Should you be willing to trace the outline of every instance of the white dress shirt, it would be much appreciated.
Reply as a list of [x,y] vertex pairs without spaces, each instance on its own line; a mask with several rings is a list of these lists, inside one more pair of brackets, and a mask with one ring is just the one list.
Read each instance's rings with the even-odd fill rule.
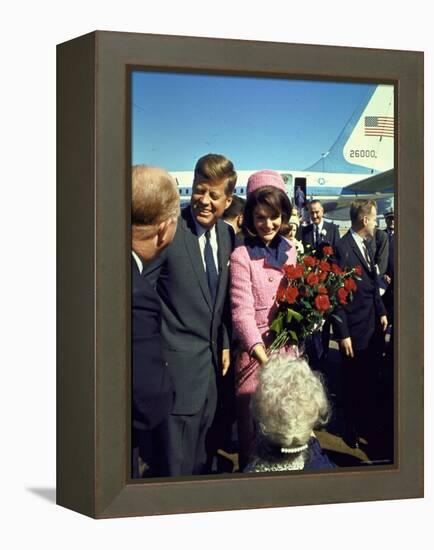
[[138,255],[132,250],[132,255],[136,263],[139,270],[140,275],[141,274],[143,270],[143,265],[142,261]]

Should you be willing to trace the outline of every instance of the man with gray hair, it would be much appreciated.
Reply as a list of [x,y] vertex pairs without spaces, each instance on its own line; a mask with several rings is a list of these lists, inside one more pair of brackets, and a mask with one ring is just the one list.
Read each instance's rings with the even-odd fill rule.
[[324,220],[324,209],[321,202],[316,199],[315,200],[311,200],[308,206],[311,222],[310,224],[302,228],[301,239],[305,250],[314,250],[318,251],[322,246],[331,246],[334,248],[338,243],[340,239],[338,226],[333,223]]
[[179,212],[179,194],[175,182],[164,169],[141,165],[132,168],[132,263],[131,268],[132,280],[132,478],[168,476],[167,420],[172,408],[174,397],[173,384],[167,368],[167,364],[163,359],[161,341],[161,309],[160,300],[157,293],[150,283],[142,276],[143,268],[170,244],[175,234]]
[[[331,246],[334,250],[340,239],[339,227],[333,223],[324,220],[324,209],[322,203],[317,199],[310,201],[308,206],[311,222],[310,224],[301,228],[301,239],[305,252],[309,253],[314,250],[320,258],[322,254],[322,249],[326,246]],[[327,319],[320,332],[316,332],[312,337],[308,352],[312,364],[317,368],[324,368],[320,360],[326,360],[328,355],[330,338],[330,323]]]

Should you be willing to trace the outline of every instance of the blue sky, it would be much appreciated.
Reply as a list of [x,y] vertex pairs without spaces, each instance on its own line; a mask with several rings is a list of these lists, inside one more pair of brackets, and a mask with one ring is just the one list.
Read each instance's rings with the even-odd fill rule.
[[372,88],[370,84],[305,81],[296,80],[135,71],[132,76],[132,164],[144,163],[161,166],[171,171],[192,170],[197,159],[208,152],[223,154],[232,160],[237,170],[281,169],[304,170],[318,160],[333,144],[350,117],[366,98]]

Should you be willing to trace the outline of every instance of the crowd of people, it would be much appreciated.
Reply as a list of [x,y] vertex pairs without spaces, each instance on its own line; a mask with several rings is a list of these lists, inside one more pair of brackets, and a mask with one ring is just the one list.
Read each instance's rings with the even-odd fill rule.
[[[282,176],[273,170],[262,170],[249,176],[245,200],[234,195],[237,175],[232,162],[222,155],[207,154],[196,162],[190,204],[180,210],[177,184],[164,169],[140,165],[132,169],[132,478],[219,473],[218,449],[228,449],[237,453],[240,472],[258,472],[332,468],[336,466],[314,436],[314,429],[325,426],[334,415],[327,384],[327,364],[331,333],[339,343],[342,359],[342,401],[344,424],[341,435],[351,449],[365,442],[379,457],[392,462],[393,458],[393,345],[384,346],[393,315],[393,211],[386,218],[388,231],[376,229],[376,202],[358,199],[350,207],[351,229],[341,238],[337,225],[324,221],[324,208],[319,200],[307,201],[301,188],[296,189],[294,205],[290,203]],[[290,344],[270,356],[269,347],[273,336],[269,326],[277,309],[276,295],[285,267],[294,265],[301,253],[328,245],[334,249],[333,261],[343,268],[362,267],[353,302],[340,306],[332,319],[328,319],[303,351]]]

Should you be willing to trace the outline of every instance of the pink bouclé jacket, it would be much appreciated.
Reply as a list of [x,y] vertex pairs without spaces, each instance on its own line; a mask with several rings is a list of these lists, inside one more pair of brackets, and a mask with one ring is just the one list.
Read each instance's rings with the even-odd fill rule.
[[296,261],[296,250],[294,245],[287,241],[290,246],[286,253],[288,257],[285,263],[280,268],[269,265],[264,258],[252,259],[246,246],[241,246],[235,249],[231,256],[230,265],[230,290],[232,309],[232,319],[235,336],[239,340],[240,348],[236,365],[236,388],[237,394],[252,393],[257,386],[256,373],[259,364],[250,357],[251,350],[258,343],[270,344],[268,328],[277,309],[276,300],[276,293],[282,278],[284,265],[294,265]]

